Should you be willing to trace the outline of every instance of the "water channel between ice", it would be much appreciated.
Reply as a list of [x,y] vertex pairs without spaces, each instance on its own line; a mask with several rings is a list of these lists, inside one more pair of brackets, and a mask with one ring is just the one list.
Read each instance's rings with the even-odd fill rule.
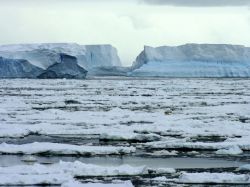
[[[245,162],[217,159],[207,158],[194,158],[182,157],[160,158],[136,157],[132,156],[114,157],[116,156],[98,157],[79,157],[63,156],[43,157],[39,156],[35,156],[38,163],[49,164],[55,163],[61,160],[63,161],[72,162],[77,160],[87,164],[94,164],[104,166],[117,166],[121,165],[126,164],[133,166],[146,166],[150,168],[184,168],[182,169],[191,168],[219,168],[238,167]],[[0,155],[0,166],[11,166],[13,165],[28,164],[22,160],[24,160],[25,156],[15,155]]]

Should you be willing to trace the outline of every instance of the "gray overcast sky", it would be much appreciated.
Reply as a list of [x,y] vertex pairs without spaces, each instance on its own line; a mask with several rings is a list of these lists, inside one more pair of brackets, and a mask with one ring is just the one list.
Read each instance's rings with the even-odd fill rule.
[[105,44],[109,43],[117,47],[120,56],[124,64],[128,65],[132,63],[138,53],[142,50],[144,45],[156,46],[167,45],[177,45],[187,43],[223,43],[242,44],[250,47],[250,9],[248,3],[250,0],[0,0],[0,28],[1,32],[0,39],[1,44],[17,43],[56,42],[76,42],[80,44]]
[[153,4],[158,5],[165,5],[180,6],[197,7],[203,7],[207,6],[212,7],[221,6],[225,7],[226,6],[245,6],[250,4],[250,1],[248,0],[141,0],[144,2],[153,5]]

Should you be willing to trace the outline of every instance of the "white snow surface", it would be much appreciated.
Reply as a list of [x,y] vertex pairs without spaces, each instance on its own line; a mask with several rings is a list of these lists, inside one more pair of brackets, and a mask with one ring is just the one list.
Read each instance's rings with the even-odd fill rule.
[[[131,140],[142,141],[142,143],[134,146],[157,148],[185,148],[207,149],[216,151],[220,149],[229,149],[233,146],[237,146],[242,150],[250,150],[250,128],[249,124],[250,114],[250,83],[248,79],[243,80],[227,79],[216,80],[202,79],[163,79],[161,80],[89,80],[76,81],[68,80],[52,80],[48,82],[44,80],[0,80],[0,137],[4,138],[15,137],[24,137],[30,134],[69,136],[71,135],[78,136],[94,135],[111,140]],[[218,136],[226,139],[218,142],[190,141],[194,138],[199,137],[209,137]],[[66,100],[74,100],[79,103],[65,104]],[[72,145],[68,146],[72,152]],[[116,153],[120,149],[114,149]],[[174,138],[180,136],[183,138]]]
[[133,65],[134,71],[129,75],[136,76],[148,76],[183,77],[250,77],[250,48],[238,45],[214,44],[188,44],[184,45],[174,47],[166,46],[152,48],[154,47],[145,46],[144,50],[141,53],[137,58]]
[[[167,79],[87,80],[26,80],[22,79],[6,80],[1,79],[0,84],[0,141],[9,143],[0,143],[0,150],[4,153],[16,154],[21,153],[28,155],[49,152],[59,154],[80,154],[87,155],[131,153],[138,150],[142,151],[149,147],[150,153],[155,157],[179,154],[178,148],[195,148],[198,154],[206,154],[206,149],[210,154],[223,153],[229,157],[235,153],[237,158],[243,156],[245,152],[250,150],[250,79]],[[77,175],[89,176],[90,178],[94,175],[100,176],[139,175],[147,173],[152,170],[157,174],[168,173],[178,176],[174,169],[168,168],[159,168],[155,170],[145,167],[133,167],[128,165],[114,166],[105,166],[86,164],[78,161],[74,162],[61,162],[48,165],[36,163],[32,165],[17,165],[0,168],[0,184],[39,184],[43,183],[60,184],[79,184],[72,178]],[[249,174],[219,173],[183,173],[179,179],[156,178],[155,180],[170,182],[174,180],[181,183],[203,183],[207,182],[224,183],[249,183]],[[80,142],[81,138],[91,136],[111,140],[124,140],[111,146],[99,146],[92,143]],[[78,141],[74,143],[52,143],[43,141],[43,136],[53,137],[60,137],[66,141],[72,137]],[[41,138],[42,142],[32,143],[37,137]],[[238,169],[249,168],[246,164]],[[136,142],[130,146],[131,139]],[[206,137],[210,141],[203,141]],[[27,143],[22,141],[33,141]],[[34,139],[29,139],[31,135]]]
[[37,185],[48,184],[59,185],[73,180],[73,179],[70,175],[56,174],[51,174],[35,175],[31,174],[27,175],[19,174],[0,174],[0,185],[3,186],[12,186],[16,185],[20,186],[31,185]]
[[240,45],[218,44],[184,44],[186,45],[174,46],[166,46],[158,47],[154,48],[149,46],[145,46],[144,50],[146,57],[148,61],[164,61],[168,60],[187,61],[210,61],[233,62],[249,62],[250,56],[250,48]]
[[77,161],[73,162],[69,162],[59,161],[61,162],[49,165],[44,165],[36,163],[32,165],[19,165],[7,167],[1,167],[0,173],[1,175],[8,174],[32,175],[56,174],[68,174],[72,176],[109,176],[130,175],[139,175],[147,173],[147,168],[144,166],[137,167],[133,167],[128,165],[112,166],[100,166],[91,164],[87,164]]
[[136,151],[134,147],[125,147],[103,146],[93,146],[81,145],[83,146],[78,145],[62,144],[57,143],[41,142],[35,142],[33,143],[17,145],[9,144],[4,143],[0,144],[0,153],[11,154],[40,154],[44,153],[60,155],[88,155],[86,154],[93,155],[97,155],[124,154],[128,154]]
[[176,182],[183,183],[199,184],[206,183],[231,184],[250,184],[250,175],[248,174],[243,174],[225,173],[211,173],[207,172],[201,173],[187,173],[185,172],[181,174],[181,176],[176,181]]
[[[144,166],[140,167],[132,167],[128,165],[123,165],[116,167],[106,167],[95,165],[89,164],[85,164],[78,161],[72,162],[65,162],[61,161],[55,164],[49,165],[36,164],[30,165],[20,165],[8,167],[0,167],[0,185],[24,185],[47,184],[64,184],[61,186],[71,186],[74,184],[85,186],[96,186],[93,184],[85,184],[85,185],[75,181],[73,178],[75,176],[110,176],[115,175],[113,176],[126,175],[139,175],[143,174],[148,171]],[[122,184],[111,184],[115,187],[124,187],[128,186],[128,187],[132,186],[132,182],[126,182]],[[108,185],[102,184],[95,184],[101,186],[106,186]]]
[[237,155],[243,153],[243,151],[237,146],[231,146],[233,147],[229,147],[226,149],[220,149],[216,151],[216,154],[225,155]]
[[132,183],[130,182],[132,181],[126,181],[121,183],[115,184],[111,184],[95,183],[88,183],[84,184],[76,181],[73,181],[69,182],[62,184],[62,187],[133,187]]
[[1,45],[0,48],[0,55],[7,58],[18,59],[26,59],[32,64],[41,68],[45,69],[57,62],[59,62],[60,57],[60,53],[64,53],[73,56],[77,57],[79,65],[88,70],[92,68],[103,66],[121,66],[120,60],[117,54],[117,50],[110,45],[81,45],[74,43],[42,43],[40,44],[23,44]]

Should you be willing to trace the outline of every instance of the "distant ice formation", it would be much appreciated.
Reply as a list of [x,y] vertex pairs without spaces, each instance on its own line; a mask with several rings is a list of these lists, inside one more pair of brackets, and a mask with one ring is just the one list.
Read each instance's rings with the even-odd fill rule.
[[[5,58],[12,59],[12,63],[6,64],[6,59],[1,72],[0,77],[25,78],[35,78],[37,74],[42,69],[46,71],[39,77],[42,78],[84,78],[87,70],[89,76],[123,76],[156,77],[250,77],[250,48],[239,45],[217,44],[188,44],[174,47],[164,46],[155,48],[146,46],[136,59],[131,67],[122,67],[116,49],[110,45],[81,45],[73,43],[49,43],[47,44],[27,44],[5,45],[0,46],[0,56]],[[16,65],[19,59],[24,59],[26,64],[23,70],[20,64]],[[71,56],[71,59],[68,58],[69,62],[62,62],[61,54],[65,54],[65,56]],[[33,67],[35,72],[26,69]],[[16,68],[21,71],[16,72]],[[3,70],[7,68],[7,72]]]
[[43,69],[47,69],[50,66],[60,61],[60,54],[64,53],[68,55],[74,56],[77,58],[79,65],[90,72],[92,68],[100,67],[104,66],[109,67],[117,66],[121,66],[121,62],[117,54],[117,50],[110,45],[81,45],[74,43],[49,43],[45,44],[24,44],[4,45],[0,46],[0,55],[7,58],[18,59],[27,59],[30,63]]
[[133,71],[128,75],[135,76],[152,76],[175,77],[250,77],[250,48],[238,45],[216,44],[185,44],[187,45],[175,46],[177,47],[164,46],[155,48],[146,46],[137,58],[132,67]]
[[85,69],[78,65],[76,57],[65,54],[61,53],[63,54],[60,54],[60,62],[58,63],[56,63],[48,67],[42,74],[37,77],[40,78],[64,78],[79,79],[83,79],[86,77],[87,73],[87,72]]
[[33,65],[26,60],[20,59],[11,59],[0,57],[0,78],[36,78],[43,70],[40,68]]

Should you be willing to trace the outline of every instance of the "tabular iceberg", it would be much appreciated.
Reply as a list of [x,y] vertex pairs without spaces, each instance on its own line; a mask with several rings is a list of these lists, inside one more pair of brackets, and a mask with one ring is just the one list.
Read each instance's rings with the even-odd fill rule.
[[60,54],[60,63],[57,63],[52,65],[45,70],[45,72],[44,72],[37,77],[40,78],[47,78],[45,79],[52,78],[64,78],[79,79],[83,79],[86,77],[87,73],[87,72],[85,69],[78,65],[76,57],[65,54],[61,53],[63,54]]
[[129,73],[129,75],[134,76],[151,76],[174,77],[250,77],[250,48],[238,45],[216,44],[185,44],[187,45],[175,46],[177,47],[164,46],[155,48],[146,46],[137,58],[132,67],[132,72]]
[[30,63],[43,69],[47,69],[50,66],[56,63],[60,62],[60,54],[64,53],[68,55],[74,56],[77,58],[78,64],[89,72],[96,68],[104,66],[107,67],[121,66],[121,62],[117,54],[117,50],[110,45],[81,45],[74,43],[50,43],[46,44],[26,44],[4,45],[0,46],[0,55],[7,58],[18,59],[27,59]]
[[27,60],[19,59],[11,59],[0,57],[0,78],[36,78],[43,70],[40,68],[33,65],[29,62]]

